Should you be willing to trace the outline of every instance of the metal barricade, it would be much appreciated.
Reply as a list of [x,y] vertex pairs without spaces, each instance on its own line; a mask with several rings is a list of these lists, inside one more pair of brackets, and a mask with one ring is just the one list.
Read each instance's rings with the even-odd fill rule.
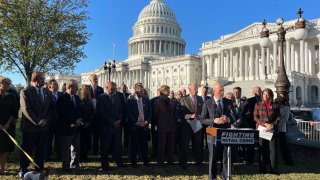
[[298,119],[296,119],[297,123],[297,125],[300,131],[305,134],[306,139],[312,140],[315,141],[320,141],[320,122],[318,121],[305,121]]

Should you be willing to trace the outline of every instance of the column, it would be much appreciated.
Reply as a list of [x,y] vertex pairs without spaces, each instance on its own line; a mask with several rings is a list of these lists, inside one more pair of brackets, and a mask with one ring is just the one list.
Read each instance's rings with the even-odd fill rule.
[[222,49],[221,51],[221,77],[225,77],[224,68],[224,54]]
[[148,82],[147,84],[148,80],[148,75],[147,71],[148,73],[147,69],[145,72],[144,70],[144,80],[143,84],[146,89],[148,89]]
[[160,39],[159,46],[159,54],[163,53],[162,52],[162,41]]
[[265,69],[266,65],[265,60],[266,56],[265,58],[265,48],[261,47],[261,62],[260,60],[261,64],[260,77],[260,79],[265,79],[265,73],[266,75]]
[[234,58],[234,75],[235,77],[239,77],[239,62],[238,64],[239,60],[239,58],[238,54],[239,56],[238,52],[236,52]]
[[300,66],[299,52],[295,50],[295,56],[294,54],[295,60],[295,71],[300,72],[300,68],[299,64]]
[[300,40],[300,71],[301,73],[305,73],[305,68],[304,53],[304,40]]
[[275,40],[273,43],[273,61],[271,70],[271,74],[274,74],[276,69],[278,68],[278,60],[277,56],[278,58],[277,53],[277,43]]
[[153,43],[154,44],[153,47],[154,47],[153,51],[154,55],[156,53],[156,49],[157,45],[156,44],[156,40],[154,40]]
[[304,48],[304,56],[305,60],[304,58],[305,66],[305,70],[306,74],[310,74],[311,73],[310,68],[311,62],[310,64],[309,57],[309,52],[308,54],[309,50],[308,47],[308,43],[306,40],[304,44],[305,45]]
[[149,40],[148,43],[148,48],[149,46],[148,53],[149,55],[151,52],[151,40]]
[[[317,75],[320,76],[320,35],[317,36],[318,40],[318,60],[316,64],[317,64],[317,67],[318,71]],[[320,92],[320,88],[318,87],[319,92]],[[320,95],[320,93],[317,94]]]
[[249,67],[248,52],[249,51],[245,51],[245,63],[244,74],[245,80],[248,80],[249,71],[247,70],[249,70],[248,66]]
[[234,72],[233,74],[234,70],[233,65],[234,64],[233,60],[234,62],[233,53],[232,47],[229,51],[230,55],[229,54],[230,64],[229,73],[230,77],[234,77]]
[[[202,82],[205,82],[205,76],[207,72],[206,73],[205,61],[205,57],[202,57]],[[180,71],[180,70],[179,69],[179,71]]]
[[291,49],[290,52],[291,50],[290,54],[291,53],[290,57],[289,61],[290,59],[290,67],[291,71],[295,71],[296,67],[295,69],[295,51],[294,53],[295,50],[293,42],[291,45]]
[[316,59],[315,54],[315,50],[316,49],[312,48],[312,44],[311,47],[308,51],[309,59],[309,71],[311,75],[315,75],[315,69],[316,65],[315,63]]
[[253,80],[254,74],[254,67],[255,69],[254,64],[254,58],[253,49],[253,45],[248,46],[250,47],[250,51],[249,64],[250,69],[249,72],[249,79],[252,80]]
[[173,82],[173,66],[171,66],[170,69],[170,86],[172,89],[174,85]]
[[243,57],[243,47],[239,47],[239,52],[240,50],[239,55],[239,61],[240,67],[239,72],[240,70],[239,75],[240,77],[243,81],[244,77],[244,69],[243,64],[244,66]]
[[222,54],[218,53],[218,57],[217,68],[217,77],[221,77],[221,55]]
[[271,73],[271,69],[270,54],[270,49],[268,48],[266,49],[267,53],[266,62],[267,69],[267,73],[265,74],[270,74]]
[[172,44],[173,43],[169,42],[169,55],[172,55]]
[[229,76],[230,68],[230,63],[229,59],[230,61],[228,50],[226,50],[225,65],[225,75],[228,79]]
[[139,82],[143,83],[143,76],[144,72],[141,68],[139,71],[140,78],[138,79],[140,79]]
[[290,72],[291,70],[291,59],[290,54],[291,56],[290,51],[290,47],[291,49],[290,44],[290,39],[286,39],[286,60],[285,58],[286,62],[286,67],[285,65],[287,72]]
[[254,71],[254,75],[253,79],[258,80],[259,78],[259,73],[261,70],[259,69],[261,69],[259,61],[259,51],[260,50],[256,49],[255,54],[254,67],[255,67]]
[[209,57],[209,62],[210,72],[209,76],[212,77],[214,72],[213,61],[213,55],[212,53]]
[[205,64],[206,68],[206,71],[208,76],[210,76],[211,72],[210,65],[209,61],[210,61],[209,55],[205,56],[205,62],[206,66]]

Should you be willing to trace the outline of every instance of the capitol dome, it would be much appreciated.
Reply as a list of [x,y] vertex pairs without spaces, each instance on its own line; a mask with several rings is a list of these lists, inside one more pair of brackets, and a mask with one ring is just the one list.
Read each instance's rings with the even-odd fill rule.
[[143,8],[143,9],[140,13],[137,21],[133,27],[133,36],[128,40],[129,48],[129,57],[136,56],[172,56],[183,55],[185,50],[185,41],[181,37],[181,29],[176,19],[175,15],[173,11],[169,6],[165,4],[163,0],[151,0],[150,4]]

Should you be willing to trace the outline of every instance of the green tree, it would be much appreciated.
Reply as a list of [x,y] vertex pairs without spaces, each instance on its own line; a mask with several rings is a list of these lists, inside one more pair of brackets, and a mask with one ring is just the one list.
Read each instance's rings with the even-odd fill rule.
[[15,87],[18,93],[20,94],[20,91],[24,89],[25,87],[20,83],[19,83],[15,85]]
[[86,30],[86,26],[85,21],[89,19],[86,9],[88,5],[88,0],[0,0],[0,71],[17,72],[22,74],[28,85],[31,79],[31,74],[35,71],[61,73],[68,71],[73,70],[75,66],[85,56],[83,49],[88,40],[90,35]]

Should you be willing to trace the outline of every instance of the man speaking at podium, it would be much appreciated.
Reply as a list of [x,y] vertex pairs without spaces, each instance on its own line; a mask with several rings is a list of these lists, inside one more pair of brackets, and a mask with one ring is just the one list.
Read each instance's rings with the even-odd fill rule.
[[[200,120],[202,124],[207,125],[218,128],[237,128],[241,122],[236,120],[234,111],[234,107],[232,105],[232,101],[223,97],[224,95],[224,86],[218,82],[213,85],[213,98],[209,99],[203,104],[201,116],[201,120]],[[209,179],[216,179],[217,171],[217,161],[222,159],[222,179],[226,179],[227,175],[227,149],[222,145],[215,145],[214,137],[208,134],[207,142],[208,140],[209,154]]]

